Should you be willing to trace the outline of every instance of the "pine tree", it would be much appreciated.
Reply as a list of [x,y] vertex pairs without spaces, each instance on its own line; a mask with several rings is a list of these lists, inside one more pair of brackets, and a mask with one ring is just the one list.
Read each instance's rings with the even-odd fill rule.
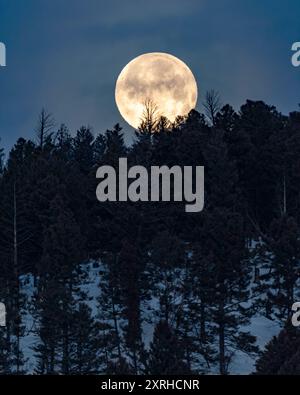
[[72,144],[72,138],[66,125],[62,124],[57,132],[55,136],[55,153],[58,157],[63,159],[65,162],[69,161],[73,158],[74,154]]
[[277,136],[282,135],[286,119],[277,111],[275,107],[266,105],[264,102],[247,100],[246,104],[241,107],[238,128],[249,137],[251,146],[251,152],[242,159],[243,178],[240,179],[241,186],[245,188],[243,192],[247,198],[248,208],[249,215],[264,229],[268,228],[272,220],[280,211],[278,195],[279,186],[278,181],[282,184],[281,170],[279,165],[282,157],[278,151],[278,145],[276,144]]
[[94,138],[90,128],[88,127],[81,127],[77,132],[76,136],[73,140],[74,150],[74,158],[80,169],[85,175],[91,171],[93,164],[93,146]]
[[96,166],[100,164],[102,162],[104,153],[106,148],[106,140],[104,135],[103,134],[99,134],[96,138],[93,144],[94,159],[94,163]]
[[119,254],[115,253],[115,254],[110,253],[103,257],[102,258],[102,267],[100,273],[100,280],[99,284],[100,290],[100,295],[98,299],[98,315],[100,336],[103,340],[106,366],[104,371],[107,373],[111,372],[112,366],[122,366],[122,354],[124,347],[124,343],[121,334],[121,329],[120,324],[123,307],[121,301],[121,281],[119,269]]
[[150,346],[148,364],[148,374],[159,375],[188,374],[189,370],[183,360],[184,356],[181,346],[172,330],[167,322],[163,321],[159,321],[155,328],[152,342]]
[[[207,158],[208,163],[207,176],[211,180],[208,189],[208,198],[209,203],[203,216],[203,225],[199,237],[201,241],[201,249],[198,253],[210,269],[209,279],[212,292],[209,309],[209,315],[213,327],[212,332],[217,336],[218,348],[217,356],[220,374],[227,374],[232,357],[237,349],[250,354],[258,351],[254,345],[255,339],[250,333],[242,330],[242,326],[248,324],[251,316],[251,309],[243,308],[243,303],[248,301],[249,296],[250,270],[245,240],[243,218],[239,212],[240,204],[237,186],[237,175],[234,164],[230,162],[222,134],[217,132],[212,135],[208,145]],[[205,283],[203,292],[207,292]]]
[[39,316],[38,334],[40,338],[40,343],[35,349],[37,353],[37,358],[39,362],[39,371],[46,373],[50,373],[61,372],[65,374],[70,374],[70,357],[72,346],[72,327],[73,317],[76,301],[75,296],[81,297],[80,290],[78,287],[81,275],[80,263],[83,258],[81,248],[81,239],[80,230],[71,213],[65,205],[64,201],[60,195],[56,195],[50,206],[49,219],[50,224],[45,230],[43,253],[41,262],[43,270],[40,276],[36,298],[35,306]]
[[294,353],[292,357],[286,360],[283,365],[280,369],[278,374],[283,375],[297,375],[297,377],[300,373],[300,352],[299,347],[295,353]]
[[127,239],[125,239],[121,248],[119,262],[121,275],[126,276],[126,281],[121,282],[122,292],[122,299],[124,307],[123,313],[126,323],[123,328],[125,343],[129,351],[129,355],[132,361],[132,370],[136,375],[142,371],[145,360],[144,346],[142,341],[141,324],[141,293],[142,289],[141,282],[141,267],[137,250],[134,243],[131,242]]
[[298,289],[300,251],[299,230],[298,226],[294,218],[285,214],[281,218],[273,220],[268,234],[262,234],[264,246],[259,251],[259,256],[262,262],[266,262],[262,266],[265,272],[264,276],[261,276],[261,280],[257,287],[257,291],[263,295],[260,298],[260,304],[266,308],[271,306],[268,312],[269,316],[278,320],[283,327],[291,315],[291,306],[296,301],[299,294]]
[[70,364],[71,366],[70,373],[85,375],[90,374],[98,374],[103,362],[103,356],[101,348],[102,346],[99,336],[99,332],[97,324],[92,316],[91,308],[84,303],[80,302],[78,307],[74,312],[72,319],[72,330],[73,334],[72,339],[73,346],[70,358]]
[[11,356],[10,350],[11,348],[10,339],[8,338],[6,328],[0,327],[0,375],[7,375],[12,373],[13,371]]
[[119,124],[116,124],[112,130],[107,130],[105,134],[105,147],[103,155],[103,163],[112,166],[116,168],[118,167],[119,158],[126,156],[127,151],[124,143],[124,139],[122,129]]
[[277,337],[273,337],[270,342],[266,345],[265,350],[261,354],[260,358],[256,362],[256,370],[255,374],[260,375],[296,374],[299,374],[299,367],[300,337],[298,329],[288,326],[282,330]]
[[168,231],[164,231],[157,234],[152,243],[150,251],[151,269],[151,281],[153,289],[153,293],[159,300],[160,307],[159,318],[168,323],[175,321],[177,313],[181,306],[182,298],[182,284],[184,275],[185,263],[185,253],[182,241],[175,236],[171,235]]
[[[8,166],[5,170],[1,183],[3,194],[0,203],[0,239],[1,243],[0,248],[0,255],[3,267],[3,277],[2,281],[3,289],[3,300],[6,304],[8,317],[6,333],[7,337],[7,344],[6,348],[10,354],[12,369],[19,374],[23,372],[24,359],[21,347],[21,340],[25,333],[25,327],[23,322],[22,322],[25,310],[26,298],[21,288],[20,277],[27,268],[28,251],[32,237],[30,223],[27,216],[26,198],[24,200],[24,192],[26,188],[22,182],[20,172],[21,170],[13,160],[13,155],[10,155]],[[18,151],[16,146],[14,153]]]

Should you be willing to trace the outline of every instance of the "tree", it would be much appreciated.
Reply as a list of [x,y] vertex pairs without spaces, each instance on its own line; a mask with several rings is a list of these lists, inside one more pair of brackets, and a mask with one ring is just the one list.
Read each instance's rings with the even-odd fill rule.
[[126,156],[127,152],[124,142],[124,137],[122,131],[122,129],[119,124],[116,124],[112,130],[107,130],[105,134],[105,148],[102,148],[104,152],[103,151],[103,156],[102,160],[104,164],[111,165],[117,168],[118,164],[119,158]]
[[[24,314],[29,311],[34,316],[36,372],[42,374],[64,374],[209,373],[218,369],[221,374],[228,374],[235,352],[242,352],[256,356],[255,337],[246,330],[250,320],[257,307],[264,307],[269,317],[284,325],[289,318],[291,305],[298,297],[299,275],[300,165],[300,117],[297,111],[285,117],[274,108],[260,101],[247,101],[237,114],[229,104],[220,109],[219,95],[213,91],[207,94],[207,117],[194,110],[172,123],[160,115],[154,103],[146,101],[143,121],[132,146],[126,147],[122,128],[118,124],[95,139],[89,127],[81,127],[73,138],[64,124],[54,135],[52,117],[43,110],[39,120],[37,143],[19,138],[4,164],[0,149],[0,301],[6,303],[8,327],[0,328],[0,373],[25,373],[22,345],[25,332]],[[119,157],[128,156],[129,166],[205,166],[205,207],[202,212],[186,215],[183,202],[98,202],[95,197],[97,166],[110,165],[118,169]],[[258,371],[278,374],[299,372],[299,349],[295,332],[278,336],[259,360]],[[99,267],[98,305],[97,317],[85,293],[86,261],[92,258]],[[25,275],[34,282],[35,297],[26,299],[23,287]],[[148,356],[146,324],[156,325]],[[261,251],[251,248],[258,238]],[[255,285],[251,282],[255,262]]]
[[296,300],[299,294],[298,289],[300,265],[300,251],[299,228],[294,218],[283,214],[282,218],[274,219],[267,235],[261,232],[263,239],[263,246],[259,251],[259,255],[263,264],[261,266],[265,273],[258,284],[257,289],[262,295],[260,298],[260,304],[266,308],[268,315],[278,320],[281,325],[285,325],[286,321],[290,319],[291,315],[291,307]]
[[[239,191],[237,185],[237,174],[234,163],[230,162],[222,134],[217,132],[211,135],[207,151],[206,158],[208,163],[207,176],[210,180],[207,198],[209,202],[205,211],[199,237],[201,241],[201,250],[196,254],[201,258],[200,265],[204,261],[210,271],[208,279],[211,289],[209,312],[210,319],[213,324],[212,333],[216,335],[218,340],[218,350],[217,355],[220,374],[227,374],[230,362],[236,350],[240,350],[250,354],[256,353],[257,349],[254,345],[255,337],[241,328],[248,323],[252,313],[251,309],[243,307],[243,303],[247,301],[249,297],[250,270],[245,240],[243,218],[239,212]],[[207,285],[204,283],[204,291],[207,296]]]
[[141,317],[141,300],[142,296],[141,275],[142,269],[138,254],[138,251],[133,242],[127,238],[123,240],[121,252],[120,253],[119,265],[120,265],[119,269],[122,275],[126,276],[126,281],[122,281],[120,285],[121,286],[124,309],[122,314],[126,321],[126,323],[123,328],[124,332],[125,344],[129,351],[129,354],[132,360],[132,370],[136,375],[142,371],[145,360],[144,346],[142,340]]
[[282,191],[282,167],[281,169],[282,158],[281,151],[283,147],[278,144],[278,137],[283,135],[282,134],[286,119],[273,106],[269,106],[261,101],[248,101],[241,107],[238,125],[239,129],[248,136],[251,147],[248,148],[248,153],[244,158],[240,157],[240,168],[243,176],[240,181],[243,192],[246,197],[248,215],[259,224],[264,231],[269,227],[273,219],[281,213],[282,207],[282,193],[278,196],[279,191]]
[[185,253],[182,241],[175,236],[173,236],[167,231],[159,233],[155,236],[150,249],[151,263],[151,281],[153,289],[153,294],[158,298],[160,306],[159,317],[162,320],[168,323],[174,322],[176,319],[177,313],[181,306],[182,298],[182,284],[184,275],[185,261]]
[[99,134],[96,138],[93,144],[94,160],[94,164],[97,165],[102,162],[104,153],[106,148],[106,140],[104,135],[103,134]]
[[24,314],[26,299],[20,284],[20,277],[26,266],[26,256],[28,247],[32,236],[30,226],[26,217],[26,210],[25,206],[26,202],[23,197],[21,184],[18,178],[17,174],[6,173],[2,183],[2,187],[5,194],[1,200],[0,205],[0,238],[1,242],[0,253],[4,273],[3,286],[7,293],[3,300],[6,304],[8,313],[7,322],[7,341],[10,346],[7,345],[8,350],[13,353],[12,366],[18,374],[22,372],[22,368],[24,363],[23,354],[21,348],[21,340],[24,335],[24,327],[22,320]]
[[54,128],[55,124],[54,118],[53,117],[51,113],[49,113],[43,108],[40,113],[38,118],[38,122],[36,128],[36,134],[38,142],[39,147],[42,149],[44,148],[44,145],[47,139],[47,138],[51,137],[53,128]]
[[279,191],[282,203],[281,205],[285,210],[286,214],[294,217],[299,224],[300,215],[299,204],[300,178],[298,170],[299,166],[300,140],[299,132],[300,128],[300,111],[290,113],[285,128],[283,128],[282,132],[276,141],[280,156],[279,156],[281,165],[280,170],[280,186]]
[[236,131],[239,119],[239,116],[229,104],[227,104],[221,108],[217,113],[215,117],[215,127],[219,129],[224,131],[227,138],[227,135],[229,139],[228,143],[230,141],[230,137],[233,132]]
[[298,329],[288,326],[282,330],[277,337],[273,337],[270,342],[266,345],[265,350],[261,353],[260,357],[256,362],[256,375],[267,375],[290,374],[299,374],[300,358],[299,360],[300,346],[300,335]]
[[78,287],[82,273],[80,266],[82,260],[81,239],[80,230],[71,213],[66,206],[62,197],[58,193],[52,201],[50,207],[50,224],[45,229],[43,252],[41,263],[42,271],[40,275],[35,303],[36,313],[39,323],[37,331],[40,338],[40,342],[35,349],[39,365],[39,372],[51,374],[59,372],[69,374],[71,369],[70,358],[72,347],[73,317],[76,301],[76,295],[80,300],[83,296]]
[[81,127],[77,132],[75,137],[73,141],[74,147],[74,158],[80,169],[85,175],[91,171],[93,164],[93,144],[94,138],[90,128],[88,127]]
[[6,329],[2,327],[0,327],[0,375],[7,375],[11,374],[14,370],[12,364],[11,345],[10,339],[7,335]]
[[144,103],[144,108],[140,125],[138,129],[140,133],[145,133],[150,135],[155,132],[159,121],[159,117],[158,112],[159,110],[156,104],[151,99],[147,98]]
[[214,90],[209,90],[211,91],[206,92],[205,101],[203,104],[206,114],[208,118],[213,126],[216,126],[216,116],[221,107],[221,101],[220,96],[218,92]]
[[163,375],[188,374],[189,372],[188,368],[183,360],[184,358],[183,352],[181,346],[172,330],[167,322],[163,321],[159,321],[155,328],[152,342],[150,346],[148,364],[148,373],[155,375]]
[[87,306],[87,304],[80,302],[78,307],[74,312],[72,319],[72,330],[73,334],[72,341],[74,345],[71,352],[70,359],[70,373],[85,375],[90,374],[96,374],[98,373],[103,361],[103,355],[101,352],[102,345],[99,338],[99,330],[94,318],[92,316],[91,308]]
[[54,139],[55,143],[55,151],[59,158],[60,158],[67,162],[73,159],[74,154],[72,144],[72,138],[66,125],[62,124],[56,134]]
[[[4,156],[5,158],[4,149],[2,148],[0,148],[0,176],[2,175],[4,168]],[[0,140],[1,142],[1,138]]]
[[102,258],[103,262],[103,266],[100,272],[100,282],[99,284],[101,291],[98,301],[98,317],[100,325],[100,331],[102,339],[103,339],[106,365],[105,372],[109,373],[113,366],[121,366],[122,362],[123,340],[122,342],[120,324],[122,313],[120,273],[119,268],[119,253],[110,253]]

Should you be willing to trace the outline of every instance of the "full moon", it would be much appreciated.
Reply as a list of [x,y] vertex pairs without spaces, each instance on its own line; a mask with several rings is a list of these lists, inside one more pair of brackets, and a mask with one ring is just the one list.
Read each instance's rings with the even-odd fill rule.
[[197,100],[197,84],[192,72],[186,64],[176,57],[166,53],[146,53],[135,58],[126,65],[121,72],[116,82],[115,97],[117,106],[123,118],[133,127],[137,129],[141,123],[145,109],[145,104],[150,101],[157,110],[157,116],[165,116],[169,121],[173,122],[178,115],[186,115],[191,109],[195,108]]

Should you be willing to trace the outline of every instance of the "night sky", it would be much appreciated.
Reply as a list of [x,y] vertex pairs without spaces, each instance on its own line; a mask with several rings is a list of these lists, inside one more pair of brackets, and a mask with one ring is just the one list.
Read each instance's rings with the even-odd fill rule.
[[53,114],[58,125],[63,122],[74,132],[82,125],[91,125],[95,133],[103,132],[120,121],[129,142],[134,131],[121,118],[115,105],[114,96],[115,81],[122,68],[133,58],[145,52],[167,52],[180,58],[191,68],[197,80],[200,93],[197,109],[202,110],[201,102],[206,90],[213,88],[219,91],[223,102],[232,104],[236,109],[248,99],[261,99],[275,106],[284,113],[296,110],[300,101],[300,68],[294,68],[291,64],[291,47],[293,42],[300,41],[300,0],[283,1],[279,0],[121,0],[0,0],[0,42],[4,42],[7,48],[7,68],[0,68],[0,129],[1,145],[8,149],[13,145],[18,137],[33,138],[38,112],[44,107]]

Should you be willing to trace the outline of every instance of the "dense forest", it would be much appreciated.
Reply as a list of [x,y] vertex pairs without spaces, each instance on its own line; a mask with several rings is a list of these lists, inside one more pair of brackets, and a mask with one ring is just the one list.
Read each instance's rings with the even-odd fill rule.
[[[51,115],[42,110],[30,141],[20,137],[4,161],[3,149],[0,153],[0,301],[6,304],[8,325],[0,328],[0,373],[5,374],[121,374],[230,373],[232,360],[237,352],[253,356],[256,360],[257,374],[300,373],[300,340],[296,329],[290,329],[291,305],[299,298],[300,254],[300,110],[286,116],[261,101],[247,101],[237,113],[230,105],[219,106],[215,95],[207,95],[206,114],[194,110],[172,123],[148,109],[132,145],[126,146],[121,128],[118,124],[111,130],[95,135],[90,128],[83,126],[74,134],[64,124],[57,128]],[[129,165],[205,166],[205,208],[200,213],[185,213],[184,202],[99,202],[96,198],[96,169],[102,165],[113,165],[117,170],[119,157],[127,157]],[[246,328],[250,320],[262,315],[283,329],[262,351],[257,345],[255,335]],[[23,344],[29,330],[35,338],[30,351],[35,362],[33,370],[29,370]],[[96,275],[95,303],[91,304],[91,298],[88,292],[91,269]],[[31,283],[32,295],[25,292],[26,281]],[[33,323],[29,329],[27,322],[29,314]],[[149,327],[153,328],[150,335],[144,336]]]

